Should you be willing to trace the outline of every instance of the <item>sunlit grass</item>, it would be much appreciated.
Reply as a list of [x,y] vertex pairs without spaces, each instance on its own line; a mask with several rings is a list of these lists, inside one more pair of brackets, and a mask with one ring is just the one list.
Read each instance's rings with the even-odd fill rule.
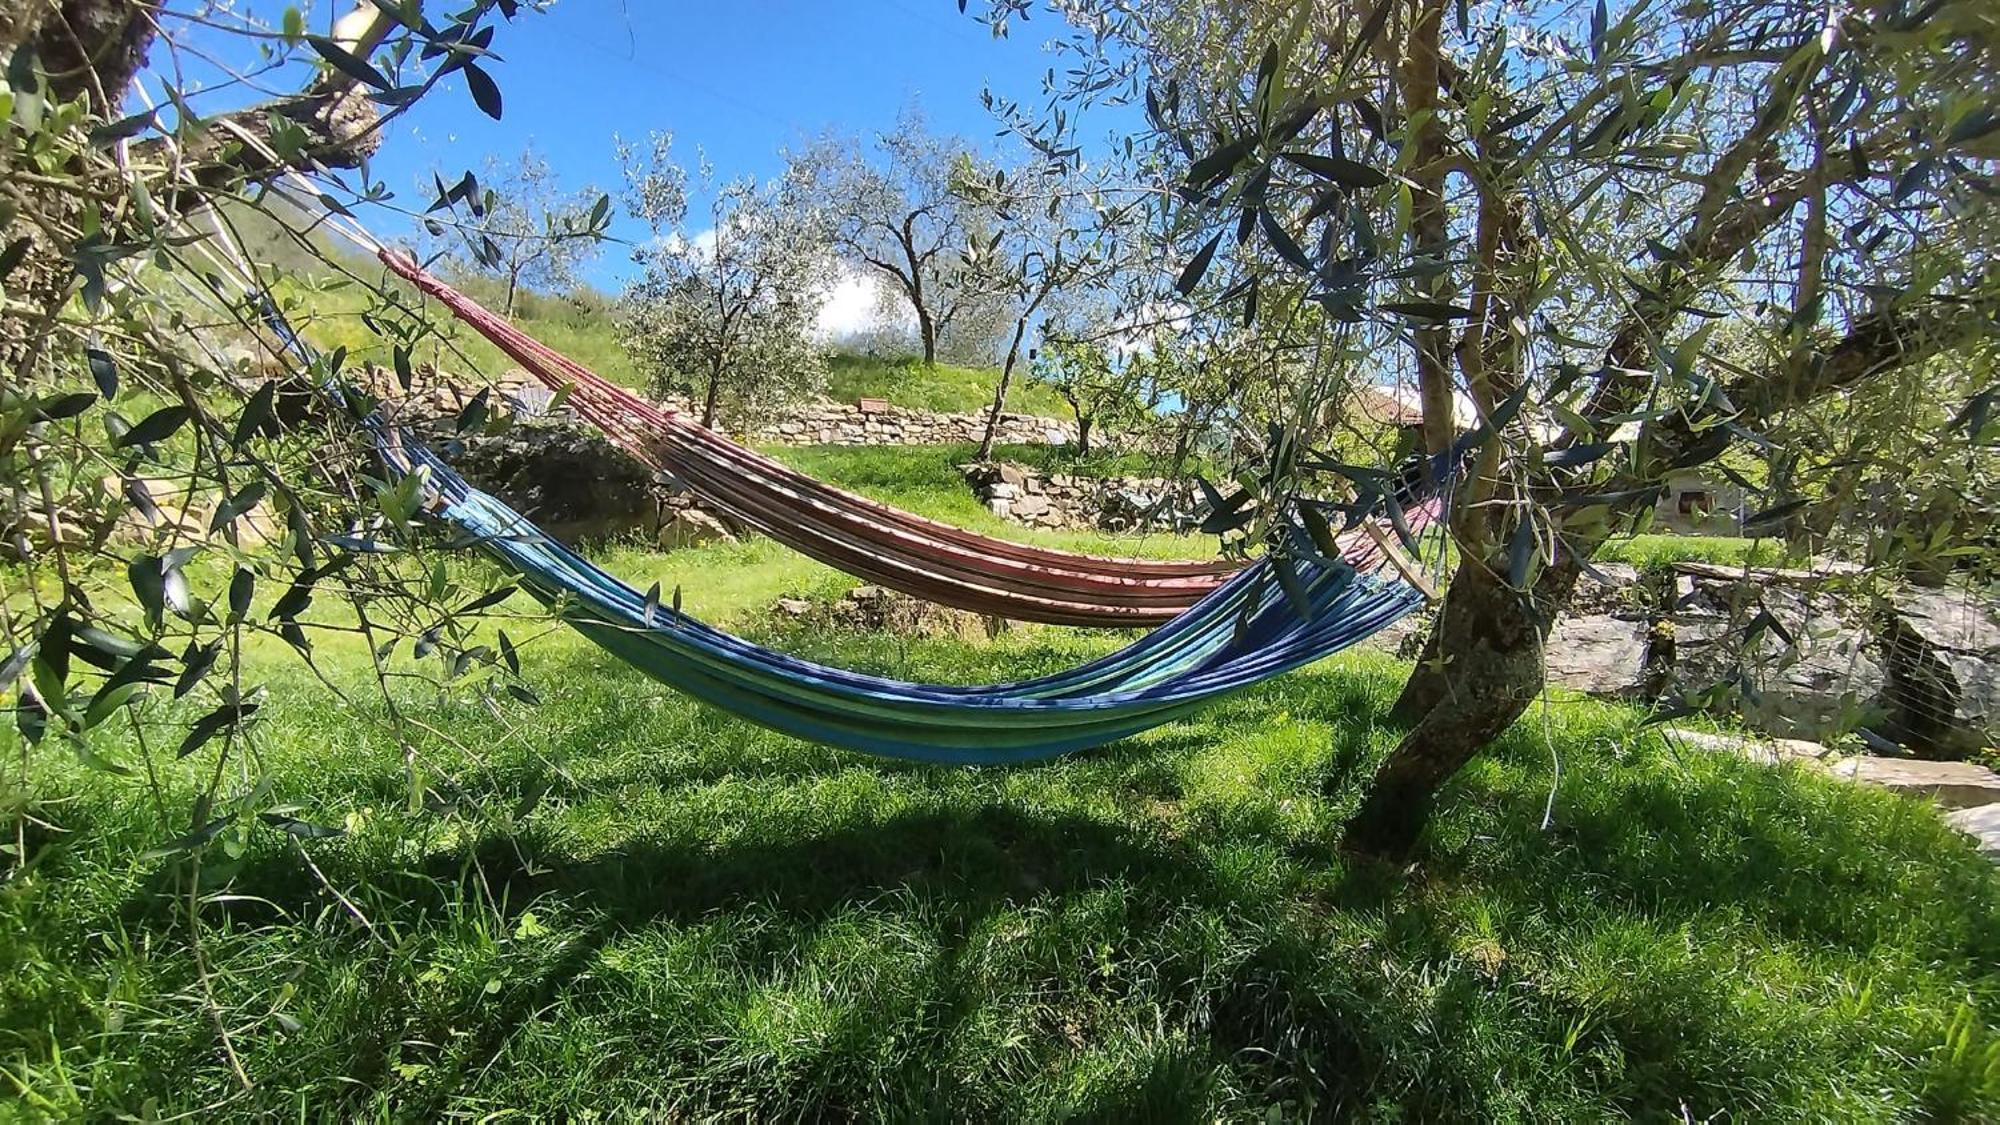
[[1725,565],[1779,566],[1795,564],[1798,560],[1789,559],[1783,542],[1767,539],[1654,533],[1610,540],[1597,554],[1597,561],[1630,563],[1643,568],[1679,561],[1694,561]]
[[[1118,746],[1031,768],[978,770],[900,765],[808,745],[693,705],[559,631],[528,646],[525,670],[543,703],[486,709],[405,688],[416,767],[445,805],[413,811],[401,752],[377,697],[358,682],[366,654],[330,651],[331,674],[357,689],[341,704],[278,651],[255,670],[275,690],[253,737],[276,798],[348,834],[323,841],[257,834],[226,893],[204,908],[202,939],[218,1014],[255,1087],[241,1092],[223,1059],[168,870],[145,851],[178,833],[213,760],[152,751],[163,801],[144,782],[86,771],[56,745],[30,753],[31,860],[0,892],[0,1060],[24,1116],[92,1117],[191,1110],[428,1118],[494,1113],[792,1117],[1217,1119],[1286,1114],[1451,1119],[1709,1116],[1835,1120],[1989,1116],[1995,1101],[1995,876],[1923,806],[1812,776],[1668,750],[1626,708],[1574,702],[1510,735],[1452,786],[1414,877],[1350,865],[1332,844],[1394,732],[1381,718],[1403,666],[1366,652],[1339,658]],[[1020,629],[988,643],[765,631],[746,601],[737,625],[816,659],[957,683],[1034,674],[1106,651],[1123,639],[1056,629]],[[128,736],[106,736],[104,754],[136,765],[143,752]],[[682,564],[625,551],[610,562],[655,573]],[[1554,753],[1562,768],[1549,830],[1540,828]],[[742,564],[741,549],[706,549],[716,568]]]
[[[943,364],[927,367],[916,359],[881,359],[876,357],[836,355],[830,365],[827,396],[837,402],[852,403],[861,398],[880,398],[903,407],[940,412],[966,413],[990,410],[999,375],[996,369]],[[1010,388],[1005,409],[1014,412],[1054,418],[1070,418],[1070,408],[1051,388],[1028,377],[1025,363],[1018,367]]]

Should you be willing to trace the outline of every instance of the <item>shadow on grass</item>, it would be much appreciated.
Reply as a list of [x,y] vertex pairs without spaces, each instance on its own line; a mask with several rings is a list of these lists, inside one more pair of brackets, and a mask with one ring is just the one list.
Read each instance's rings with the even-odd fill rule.
[[[1443,816],[1416,877],[1342,861],[1328,838],[1285,832],[1274,807],[1285,801],[1325,802],[1320,823],[1338,825],[1382,747],[1390,676],[1323,672],[1225,701],[1197,719],[1000,784],[965,783],[968,772],[883,762],[899,784],[849,800],[813,796],[814,788],[864,761],[697,718],[703,750],[654,763],[628,745],[651,735],[645,707],[607,706],[566,730],[573,761],[623,745],[580,787],[529,761],[481,776],[473,798],[504,802],[538,789],[577,799],[657,787],[671,802],[727,778],[760,782],[714,806],[733,822],[613,820],[624,836],[607,845],[559,818],[455,842],[406,867],[391,852],[329,846],[319,860],[338,885],[365,888],[379,926],[413,934],[472,903],[505,903],[498,929],[548,902],[571,921],[558,955],[524,965],[460,1027],[459,1058],[493,1060],[557,1002],[588,994],[601,950],[626,935],[744,917],[784,922],[758,930],[738,956],[754,976],[794,962],[828,920],[858,910],[892,915],[936,943],[944,966],[900,1071],[873,1070],[866,1092],[835,1076],[790,1096],[801,1115],[964,1115],[977,1100],[928,1073],[976,1013],[992,1014],[969,948],[985,922],[1004,912],[1061,913],[1111,886],[1123,893],[1120,913],[1080,939],[1129,956],[1172,985],[1152,997],[1161,1028],[1192,1029],[1137,1048],[1122,1079],[1092,1084],[1066,1112],[1106,1120],[1200,1115],[1222,1078],[1322,1111],[1394,1104],[1418,1119],[1483,1110],[1496,1059],[1570,1040],[1580,1057],[1540,1062],[1571,1088],[1631,1110],[1736,1103],[1746,1056],[1783,1040],[1744,1024],[1733,995],[1755,971],[1674,960],[1677,938],[1629,955],[1654,991],[1550,987],[1560,971],[1467,960],[1467,912],[1491,911],[1497,949],[1511,919],[1535,919],[1524,942],[1556,943],[1545,957],[1573,956],[1632,931],[1729,928],[1725,950],[1781,937],[1808,941],[1845,970],[1881,944],[1918,959],[1965,958],[1988,973],[2000,955],[1991,875],[1922,808],[1874,794],[1706,758],[1684,769],[1652,752],[1623,750],[1632,732],[1615,721],[1586,723],[1570,736],[1553,828],[1540,830],[1547,753],[1538,736],[1515,732],[1445,795]],[[292,851],[267,851],[244,867],[223,919],[245,928],[316,916],[331,905]],[[1222,811],[1161,823],[1139,811],[1149,801],[1178,805],[1213,753],[1269,791],[1213,800]],[[1269,779],[1254,772],[1274,761],[1258,740],[1302,720],[1328,729],[1316,761]],[[336,1071],[370,1085],[389,1073],[398,1039],[355,1028]],[[397,1112],[425,1118],[447,1112],[453,1081],[406,1088]],[[1114,794],[1119,819],[1065,812],[1063,790]],[[1205,925],[1228,930],[1229,955],[1168,935]],[[782,791],[806,806],[766,817],[758,800]],[[383,1007],[396,1008],[394,973],[383,974]],[[173,921],[135,901],[142,926]],[[1605,1052],[1602,1075],[1580,1058],[1585,1048]],[[1486,1020],[1492,1044],[1459,1035]],[[681,1074],[710,1072],[676,1055]]]

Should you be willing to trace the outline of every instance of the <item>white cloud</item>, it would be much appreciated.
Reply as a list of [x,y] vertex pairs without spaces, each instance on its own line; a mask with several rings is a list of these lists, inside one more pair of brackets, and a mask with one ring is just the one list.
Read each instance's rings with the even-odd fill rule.
[[881,288],[876,278],[844,264],[839,268],[839,277],[819,311],[815,334],[821,341],[830,343],[845,342],[904,329],[914,331],[914,316],[905,309],[886,309]]

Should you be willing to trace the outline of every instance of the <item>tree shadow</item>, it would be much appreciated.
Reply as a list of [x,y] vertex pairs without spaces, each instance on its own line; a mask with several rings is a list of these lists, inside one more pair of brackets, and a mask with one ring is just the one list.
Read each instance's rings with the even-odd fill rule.
[[[536,820],[463,838],[409,866],[334,845],[316,856],[336,886],[367,886],[380,923],[408,932],[477,898],[499,905],[502,925],[548,900],[575,919],[559,956],[524,967],[464,1030],[468,1057],[491,1059],[590,971],[604,947],[631,933],[746,914],[782,918],[751,957],[775,966],[795,958],[821,924],[856,906],[918,919],[948,963],[1001,911],[1046,909],[1115,882],[1134,888],[1131,908],[1107,939],[1149,949],[1153,930],[1198,915],[1246,927],[1244,955],[1224,966],[1186,965],[1186,989],[1160,996],[1164,1022],[1201,1028],[1198,1035],[1158,1045],[1127,1080],[1095,1089],[1073,1110],[1082,1117],[1167,1119],[1169,1106],[1194,1104],[1223,1069],[1251,1067],[1270,1088],[1348,1107],[1436,1037],[1510,984],[1509,970],[1462,971],[1463,904],[1490,901],[1500,916],[1564,917],[1579,931],[1629,918],[1676,924],[1722,910],[1783,936],[1864,953],[1898,922],[1911,874],[1898,858],[1925,850],[1924,812],[1865,794],[1848,801],[1809,781],[1746,767],[1670,776],[1658,760],[1623,761],[1606,745],[1571,763],[1554,828],[1540,829],[1545,748],[1518,732],[1495,751],[1494,769],[1473,771],[1446,791],[1444,822],[1413,872],[1345,861],[1329,838],[1289,838],[1278,845],[1289,890],[1224,874],[1222,852],[1237,845],[1271,850],[1250,819],[1161,830],[1138,815],[1102,819],[1036,806],[1032,787],[1020,798],[978,791],[910,812],[844,811],[849,822],[817,830],[756,823],[754,805],[733,811],[750,822],[681,839],[643,827],[606,848]],[[1382,677],[1320,674],[1307,692],[1242,694],[1202,716],[1061,767],[1056,787],[1096,786],[1136,801],[1180,798],[1190,763],[1225,737],[1250,737],[1280,703],[1292,718],[1327,724],[1334,742],[1296,797],[1338,803],[1357,793],[1381,747]],[[1600,1011],[1591,997],[1539,996],[1558,1021],[1597,1022],[1653,1081],[1701,1090],[1709,1079],[1674,1061],[1673,1043],[1687,1035],[1712,1045],[1740,1036],[1725,1005],[1701,1006],[1698,994],[1729,982],[1695,974],[1659,1006]],[[746,776],[809,785],[867,759],[799,749],[786,739],[756,761],[739,761],[736,746],[653,769],[642,761],[578,789],[531,762],[482,780],[474,799],[506,799],[552,784],[566,797],[637,784],[673,791]],[[311,916],[334,905],[289,847],[253,856],[218,920],[247,925]],[[1380,952],[1352,953],[1284,924],[1288,911],[1380,919]],[[356,1032],[341,1074],[385,1083],[395,1038]],[[1439,969],[1438,1005],[1421,1010],[1382,975],[1385,958]],[[1947,861],[1920,890],[1992,900],[1993,877],[1983,869]],[[947,982],[935,1008],[940,1044],[984,1002],[976,989]],[[1466,1089],[1433,1093],[1404,1077],[1393,1079],[1418,1116],[1462,1113]],[[1975,958],[2000,958],[1994,910],[1979,907],[1963,940]],[[443,1114],[448,1086],[425,1086],[413,1116]],[[916,764],[874,763],[898,775],[954,772]],[[610,718],[590,735],[609,746],[622,735]],[[163,913],[141,910],[140,925],[173,925]]]

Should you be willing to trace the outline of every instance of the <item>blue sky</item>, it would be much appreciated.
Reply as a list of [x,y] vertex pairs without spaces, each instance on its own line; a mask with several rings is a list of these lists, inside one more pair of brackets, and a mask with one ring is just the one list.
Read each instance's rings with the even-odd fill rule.
[[[592,185],[617,194],[613,135],[638,138],[655,129],[673,132],[677,159],[691,167],[700,147],[723,175],[772,175],[782,168],[780,151],[830,127],[861,134],[890,127],[903,107],[915,100],[937,130],[959,134],[985,147],[1002,144],[979,98],[982,86],[1034,105],[1043,73],[1059,59],[1042,47],[1057,27],[1040,21],[1015,26],[1010,39],[996,40],[981,21],[959,14],[955,0],[747,0],[662,4],[639,0],[560,0],[551,11],[500,24],[493,48],[505,61],[491,68],[504,93],[504,119],[496,123],[478,111],[456,77],[394,124],[373,166],[374,176],[409,201],[426,202],[433,169],[450,180],[493,155],[508,156],[530,141],[572,187]],[[590,274],[594,283],[613,288],[631,269],[625,253],[612,245]],[[245,45],[206,33],[199,42],[240,59]],[[274,25],[284,6],[257,0],[242,8]],[[308,13],[309,26],[323,31],[333,10],[321,3]],[[613,233],[637,235],[622,224]]]

